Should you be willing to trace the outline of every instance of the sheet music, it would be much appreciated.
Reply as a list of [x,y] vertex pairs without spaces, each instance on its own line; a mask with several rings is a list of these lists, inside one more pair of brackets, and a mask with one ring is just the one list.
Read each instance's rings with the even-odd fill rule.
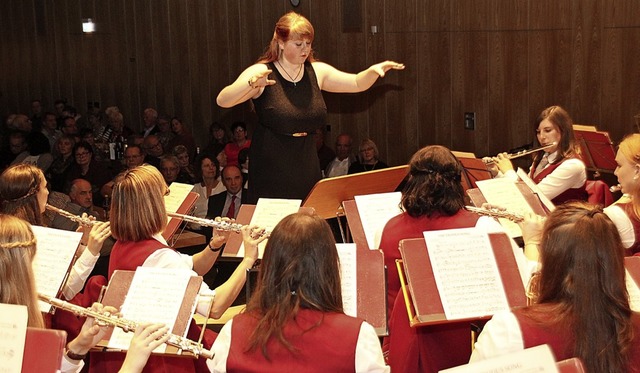
[[340,261],[340,266],[341,288],[344,311],[345,314],[355,317],[357,316],[357,264],[356,245],[352,243],[348,244],[341,243],[336,245]]
[[368,245],[371,250],[377,250],[379,247],[381,236],[384,227],[389,220],[403,211],[400,208],[401,192],[392,192],[390,193],[385,193],[355,196],[356,205],[358,210]]
[[545,344],[511,353],[493,358],[476,362],[461,366],[440,371],[440,373],[537,373],[557,373],[559,371],[556,365],[554,356],[549,346]]
[[22,368],[22,364],[26,338],[28,315],[27,307],[23,305],[6,304],[0,303],[0,313],[3,317],[0,320],[0,373],[20,373]]
[[632,277],[627,269],[625,269],[625,276],[626,286],[629,296],[629,303],[632,310],[636,312],[640,312],[640,289],[638,285]]
[[[476,184],[489,204],[499,206],[504,208],[509,212],[521,215],[524,215],[529,212],[534,212],[516,185],[511,179],[505,178],[496,178],[476,182]],[[521,230],[517,223],[502,218],[498,220],[510,237],[518,237],[522,236]]]
[[481,230],[474,228],[466,228],[423,232],[425,239],[435,279],[446,317],[449,320],[491,315],[498,311],[510,309],[509,307],[488,234]]
[[547,210],[551,212],[555,210],[555,206],[551,200],[547,197],[542,192],[538,186],[528,175],[523,169],[519,168],[518,167],[517,174],[524,183],[537,195],[541,202],[547,209]]
[[[275,226],[285,217],[291,214],[298,212],[302,201],[298,199],[278,199],[260,198],[257,204],[249,225],[257,225],[264,228],[268,231],[272,231]],[[264,249],[268,240],[264,240],[259,246],[259,258],[261,259],[264,253]],[[236,257],[244,257],[244,244],[241,244]]]
[[188,195],[193,189],[193,185],[181,183],[173,182],[169,187],[170,193],[164,197],[166,211],[169,212],[176,213],[181,205],[184,201]]
[[[172,268],[138,267],[136,271],[121,309],[122,318],[138,322],[163,323],[172,331],[173,330],[189,281],[193,274],[191,270]],[[125,333],[121,328],[115,328],[109,342],[108,347],[127,350],[134,333]],[[166,343],[157,348],[154,352],[161,353],[166,350]],[[182,336],[186,336],[187,329]]]
[[[39,226],[31,226],[37,241],[36,254],[32,263],[36,284],[36,288],[38,292],[56,298],[65,280],[81,238],[83,233],[43,227]],[[52,306],[43,301],[39,301],[39,307],[42,312],[49,312]]]

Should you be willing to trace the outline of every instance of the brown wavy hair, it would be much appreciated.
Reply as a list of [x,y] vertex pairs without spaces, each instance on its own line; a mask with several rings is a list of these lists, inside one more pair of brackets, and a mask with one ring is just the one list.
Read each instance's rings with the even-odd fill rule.
[[18,217],[34,225],[43,226],[43,219],[37,197],[42,182],[46,182],[44,175],[38,167],[27,164],[16,164],[6,169],[0,176],[0,212]]
[[418,150],[412,157],[409,163],[409,176],[402,193],[401,204],[404,210],[412,217],[431,216],[435,213],[441,213],[445,215],[452,216],[464,207],[464,193],[461,181],[462,166],[448,148],[438,145],[431,145]]
[[36,252],[36,240],[30,225],[24,220],[10,215],[0,214],[0,303],[23,305],[27,307],[28,317],[28,326],[33,327],[44,328],[44,322],[38,305],[35,281],[32,266],[32,262]]
[[246,311],[258,317],[258,324],[250,339],[250,343],[246,350],[250,351],[260,348],[264,356],[268,359],[267,343],[272,337],[294,353],[295,349],[283,334],[286,323],[295,317],[300,309],[311,309],[326,312],[343,312],[338,254],[331,229],[323,218],[302,213],[296,213],[286,217],[276,226],[271,234],[266,246],[260,272],[256,291],[248,303]]
[[[573,121],[567,111],[563,108],[556,105],[544,109],[538,116],[534,124],[534,131],[537,131],[540,123],[546,119],[550,121],[556,128],[560,132],[561,136],[560,144],[558,144],[559,156],[553,163],[557,163],[566,158],[570,158],[579,155],[579,149],[576,142],[573,127]],[[532,169],[535,169],[545,153],[542,150],[533,154],[533,164]],[[534,148],[540,147],[541,145],[535,135],[534,138]]]
[[537,291],[536,304],[524,309],[523,313],[539,325],[550,328],[568,326],[570,333],[574,338],[574,354],[583,361],[588,372],[627,372],[627,353],[633,339],[632,312],[630,308],[625,282],[624,249],[616,227],[600,208],[583,202],[569,202],[560,206],[550,215],[545,223],[540,248],[540,260],[542,267],[536,283]]

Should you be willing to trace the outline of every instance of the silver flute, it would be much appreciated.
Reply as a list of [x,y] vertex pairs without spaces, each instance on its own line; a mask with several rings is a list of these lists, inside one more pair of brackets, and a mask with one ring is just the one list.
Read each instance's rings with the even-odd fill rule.
[[[543,150],[547,149],[556,145],[555,141],[553,143],[533,149],[525,150],[520,151],[515,153],[507,154],[507,158],[510,159],[518,158],[524,156]],[[489,157],[485,157],[484,159],[483,157],[483,162],[488,165],[494,163],[493,159]]]
[[619,184],[615,185],[614,185],[609,188],[611,190],[609,191],[613,193],[621,191],[621,185]]
[[[85,317],[90,317],[95,319],[98,325],[103,326],[112,326],[117,327],[126,332],[135,331],[139,323],[121,318],[114,315],[100,313],[93,311],[89,308],[85,308],[56,298],[41,294],[38,294],[39,299],[51,305],[56,308],[71,312],[78,316]],[[169,334],[169,339],[164,343],[178,348],[183,351],[187,351],[196,356],[201,356],[211,360],[214,355],[212,351],[205,349],[202,344],[175,334]]]
[[[203,226],[211,227],[216,230],[236,232],[236,233],[240,233],[242,228],[244,225],[236,223],[232,223],[225,221],[217,221],[213,219],[208,219],[196,217],[190,215],[186,215],[177,213],[167,212],[167,215],[172,218],[176,218],[181,219],[186,222],[197,224]],[[260,235],[267,235],[268,238],[271,232],[265,231]]]
[[516,223],[522,222],[525,218],[523,216],[518,214],[496,209],[487,209],[470,206],[465,206],[465,209],[469,211],[480,215],[493,217],[494,218],[504,218]]
[[56,207],[46,203],[46,209],[54,212],[72,221],[80,224],[86,226],[92,226],[99,221],[86,218],[73,214],[65,210]]

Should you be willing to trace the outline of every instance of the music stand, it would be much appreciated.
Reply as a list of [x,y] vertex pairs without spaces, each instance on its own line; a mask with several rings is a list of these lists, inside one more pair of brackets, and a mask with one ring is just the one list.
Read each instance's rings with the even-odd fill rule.
[[580,148],[581,154],[581,158],[589,171],[593,171],[596,175],[604,172],[612,174],[617,166],[615,159],[615,149],[607,131],[598,131],[594,126],[574,125],[573,128],[576,140]]
[[463,168],[462,180],[461,181],[465,191],[472,188],[477,188],[476,181],[486,180],[492,178],[492,174],[487,168],[487,166],[482,159],[477,158],[474,153],[455,151],[451,151],[459,161]]
[[[192,209],[196,201],[199,197],[198,193],[194,192],[190,192],[175,212],[181,214],[188,214]],[[167,224],[162,234],[163,238],[168,242],[170,242],[170,240],[177,230],[180,225],[182,224],[182,220],[178,218],[171,218]]]

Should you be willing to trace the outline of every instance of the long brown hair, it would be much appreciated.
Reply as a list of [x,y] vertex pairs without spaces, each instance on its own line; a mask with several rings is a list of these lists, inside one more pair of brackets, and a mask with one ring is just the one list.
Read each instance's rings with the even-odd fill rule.
[[[540,123],[546,119],[552,123],[561,134],[560,144],[558,144],[559,156],[553,163],[557,163],[566,158],[570,158],[579,154],[579,149],[576,142],[573,127],[573,122],[570,116],[566,110],[559,106],[551,106],[544,109],[538,116],[534,124],[534,131],[537,131]],[[533,169],[535,169],[545,153],[542,150],[533,154]],[[535,135],[534,142],[534,148],[538,147],[541,145]]]
[[[273,37],[270,43],[267,47],[262,56],[258,59],[257,63],[268,63],[278,60],[280,53],[278,42],[285,42],[295,38],[306,38],[313,42],[315,34],[313,26],[308,19],[301,15],[292,11],[282,16],[278,21],[275,26]],[[313,48],[311,49],[307,58],[308,62],[314,62],[315,60]]]
[[537,304],[525,309],[524,313],[541,325],[569,325],[570,334],[574,337],[574,354],[581,359],[589,372],[626,372],[627,352],[633,339],[632,312],[629,305],[625,282],[624,249],[616,227],[600,208],[581,202],[569,202],[558,207],[545,222],[540,249],[540,260],[542,267],[537,284]]
[[155,167],[148,165],[142,165],[126,171],[117,176],[112,191],[112,197],[110,213],[111,234],[118,240],[135,242],[150,238],[164,229],[167,221],[167,215],[165,207],[164,198],[168,188],[161,174]]
[[32,261],[36,252],[36,241],[31,227],[26,221],[11,215],[0,214],[0,303],[23,305],[27,307],[28,315],[28,326],[43,328],[44,322],[38,306],[35,282],[32,266]]
[[34,225],[43,225],[43,220],[37,195],[42,183],[45,179],[43,173],[38,167],[27,164],[16,164],[6,169],[0,176],[0,212],[21,218]]
[[343,312],[339,266],[339,260],[332,232],[325,220],[320,217],[299,213],[286,216],[274,229],[267,243],[261,267],[256,291],[248,303],[247,311],[257,316],[259,320],[256,328],[252,335],[247,351],[259,348],[268,360],[267,343],[273,337],[291,351],[296,351],[282,333],[286,323],[295,318],[300,308],[317,310],[327,312]]
[[412,157],[409,163],[409,177],[402,193],[401,203],[405,211],[412,217],[430,216],[437,212],[448,216],[452,216],[464,207],[464,192],[461,183],[461,177],[462,167],[450,150],[443,146],[431,145],[418,150]]

